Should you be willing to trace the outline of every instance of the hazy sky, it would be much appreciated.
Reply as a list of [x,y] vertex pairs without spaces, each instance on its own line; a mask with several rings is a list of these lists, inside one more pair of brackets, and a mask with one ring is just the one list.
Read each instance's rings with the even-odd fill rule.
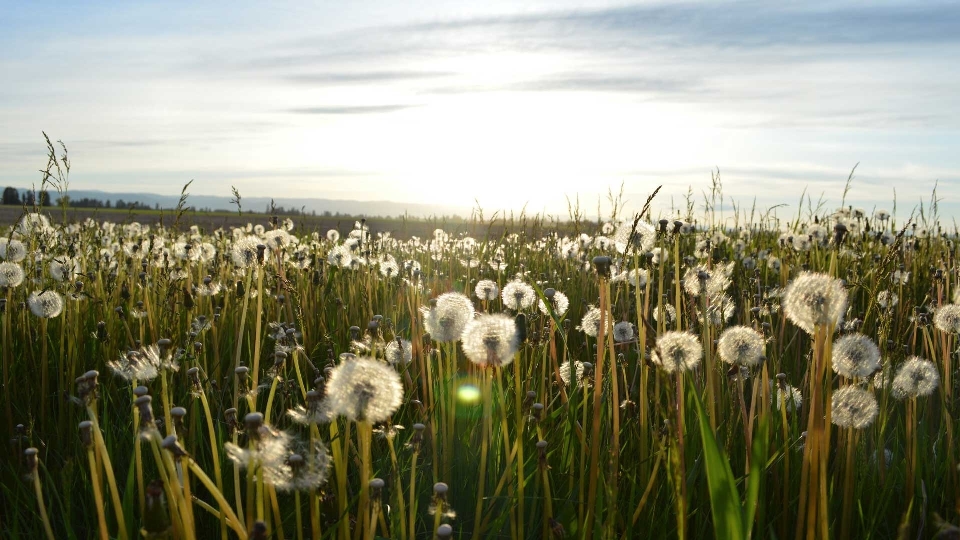
[[960,4],[904,2],[736,3],[493,1],[448,3],[404,1],[298,2],[10,2],[0,16],[0,186],[38,183],[46,155],[41,130],[67,143],[73,158],[72,188],[175,193],[192,178],[194,193],[229,196],[233,184],[245,195],[434,202],[557,211],[566,207],[566,195],[579,195],[586,206],[596,208],[597,194],[624,184],[630,200],[639,205],[657,184],[665,184],[659,204],[679,203],[691,185],[699,203],[713,170],[720,168],[725,193],[745,205],[787,203],[794,210],[805,186],[816,202],[822,191],[835,207],[850,169],[860,162],[849,200],[862,207],[891,207],[895,188],[901,215],[929,196],[936,180],[947,210],[960,196]]

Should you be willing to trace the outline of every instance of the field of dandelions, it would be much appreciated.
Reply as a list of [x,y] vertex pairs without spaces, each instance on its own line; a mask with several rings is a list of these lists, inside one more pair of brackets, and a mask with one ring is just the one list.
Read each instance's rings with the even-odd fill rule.
[[298,231],[292,221],[261,216],[258,224],[229,230],[111,221],[65,223],[28,209],[17,223],[0,231],[2,427],[8,443],[0,463],[0,536],[7,538],[339,539],[411,538],[957,538],[960,502],[957,354],[960,317],[956,237],[920,215],[898,222],[887,212],[845,208],[777,220],[653,211],[601,220],[576,219],[555,231],[540,217],[501,221],[503,235],[476,235],[439,228],[428,238],[397,238],[359,222],[350,230]]

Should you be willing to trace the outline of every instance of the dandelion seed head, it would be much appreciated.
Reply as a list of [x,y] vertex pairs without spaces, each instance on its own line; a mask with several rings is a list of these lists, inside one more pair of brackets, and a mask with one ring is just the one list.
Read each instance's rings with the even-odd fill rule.
[[18,264],[11,262],[0,263],[0,289],[16,287],[23,283],[24,276],[24,271]]
[[832,413],[831,420],[833,424],[843,428],[863,429],[871,425],[876,418],[879,410],[877,402],[872,393],[854,386],[847,386],[834,392],[832,398]]
[[371,423],[387,421],[401,404],[403,396],[403,389],[399,375],[393,368],[372,358],[360,357],[353,360],[342,362],[331,371],[326,386],[325,408],[330,417],[343,416],[352,421],[364,420]]
[[851,378],[858,377],[866,377],[872,374],[880,368],[880,359],[881,355],[879,349],[872,339],[860,333],[853,333],[842,336],[833,344],[832,355],[832,365],[835,372],[845,377]]
[[655,321],[659,322],[661,310],[663,311],[665,318],[665,324],[669,325],[673,323],[676,319],[676,310],[673,305],[669,304],[660,304],[654,308],[653,313],[653,317]]
[[750,367],[754,367],[762,364],[765,348],[765,342],[763,336],[751,328],[744,326],[735,326],[725,330],[721,335],[718,342],[717,350],[721,360],[729,364]]
[[245,269],[257,263],[258,251],[257,247],[260,243],[259,238],[252,236],[247,236],[233,242],[230,251],[231,259],[236,268]]
[[645,253],[650,251],[654,246],[656,242],[656,230],[652,224],[642,220],[637,220],[635,229],[633,222],[625,222],[618,227],[614,233],[612,239],[616,248],[620,253],[624,253],[631,247],[635,248],[638,253]]
[[[584,364],[579,361],[573,361],[574,384],[578,389],[583,385],[584,377]],[[560,377],[565,386],[569,386],[571,382],[571,363],[569,359],[559,366],[559,371]]]
[[35,316],[42,318],[55,318],[61,314],[63,307],[63,301],[61,296],[56,292],[52,290],[47,290],[43,291],[35,291],[30,294],[27,300],[28,307]]
[[335,267],[346,268],[352,267],[354,260],[353,254],[348,244],[342,244],[334,247],[328,251],[327,260],[330,265]]
[[899,298],[896,293],[888,290],[878,292],[877,298],[877,302],[880,307],[884,309],[892,308],[897,306],[899,302]]
[[513,318],[499,313],[489,315],[481,315],[469,322],[466,326],[461,337],[463,351],[470,361],[481,367],[496,367],[506,365],[513,361],[513,357],[519,346],[519,340],[516,323]]
[[635,336],[633,326],[629,321],[620,321],[614,325],[613,332],[615,342],[620,343],[631,341],[635,339]]
[[[558,318],[563,316],[569,308],[569,299],[565,294],[559,291],[554,291],[552,298],[547,299],[551,304],[554,313]],[[543,300],[539,300],[538,305],[539,310],[545,315],[549,316],[550,312],[547,305]]]
[[936,390],[939,385],[939,374],[933,362],[914,356],[903,363],[898,370],[892,382],[892,393],[896,398],[901,399],[920,397],[928,396]]
[[495,300],[499,295],[499,289],[497,285],[494,281],[487,279],[478,281],[474,291],[477,298],[481,300],[490,301]]
[[[592,306],[583,317],[580,326],[577,327],[587,335],[591,337],[597,337],[599,333],[601,322],[601,310],[597,307]],[[604,318],[606,325],[606,331],[612,330],[612,315],[608,312]]]
[[384,350],[386,360],[392,365],[397,366],[401,366],[409,364],[412,360],[412,344],[409,340],[395,339],[387,343]]
[[786,383],[782,389],[779,385],[776,389],[776,397],[775,404],[778,411],[786,408],[786,412],[797,412],[802,406],[803,402],[803,398],[799,389]]
[[505,285],[501,294],[504,304],[508,308],[517,311],[525,310],[532,306],[536,298],[536,294],[532,286],[522,281],[514,280]]
[[933,322],[936,327],[943,332],[952,333],[960,333],[960,305],[956,304],[947,304],[938,308],[934,313]]
[[437,299],[435,306],[428,308],[421,308],[425,329],[436,342],[449,342],[459,340],[467,323],[474,317],[474,308],[468,297],[458,293],[451,292],[440,295]]
[[835,325],[841,320],[847,304],[847,293],[841,281],[824,274],[806,272],[801,274],[785,289],[783,301],[784,312],[791,321],[809,334],[813,334],[817,326],[828,326]]
[[687,332],[673,331],[665,333],[658,338],[656,347],[652,356],[652,361],[667,373],[692,370],[700,364],[703,352],[700,342],[697,336]]

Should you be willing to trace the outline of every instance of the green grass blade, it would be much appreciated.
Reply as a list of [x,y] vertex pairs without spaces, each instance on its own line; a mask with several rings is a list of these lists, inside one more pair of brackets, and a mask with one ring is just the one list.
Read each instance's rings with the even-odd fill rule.
[[691,388],[690,394],[697,410],[698,420],[704,454],[704,467],[706,472],[710,497],[715,537],[719,540],[742,540],[746,537],[744,529],[744,518],[734,476],[728,460],[720,448],[710,427],[708,419],[702,403],[691,380],[687,378]]
[[747,493],[744,511],[744,526],[751,534],[758,503],[762,477],[765,467],[768,451],[768,443],[769,421],[761,420],[758,424],[757,429],[753,436],[753,441],[751,451],[751,461],[750,472],[747,485]]

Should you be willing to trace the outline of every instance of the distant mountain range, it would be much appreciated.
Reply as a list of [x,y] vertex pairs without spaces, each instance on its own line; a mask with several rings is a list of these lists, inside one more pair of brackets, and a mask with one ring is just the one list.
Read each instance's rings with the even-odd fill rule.
[[[275,205],[290,210],[302,210],[308,214],[314,212],[319,216],[326,212],[354,216],[374,216],[391,217],[407,215],[419,217],[448,216],[457,215],[468,218],[472,209],[467,207],[448,205],[383,201],[365,201],[284,197],[272,199]],[[85,198],[111,202],[111,206],[116,206],[116,201],[121,200],[126,204],[137,202],[152,208],[158,205],[163,209],[175,208],[179,201],[179,195],[167,195],[130,192],[120,193],[95,190],[70,190],[68,194],[71,200],[76,201]],[[231,201],[232,197],[189,194],[186,206],[201,210],[217,210],[236,211],[237,207]],[[240,200],[244,211],[267,212],[272,198],[265,197],[244,197]],[[56,201],[57,193],[50,193],[52,202]],[[22,195],[26,188],[18,188]]]

